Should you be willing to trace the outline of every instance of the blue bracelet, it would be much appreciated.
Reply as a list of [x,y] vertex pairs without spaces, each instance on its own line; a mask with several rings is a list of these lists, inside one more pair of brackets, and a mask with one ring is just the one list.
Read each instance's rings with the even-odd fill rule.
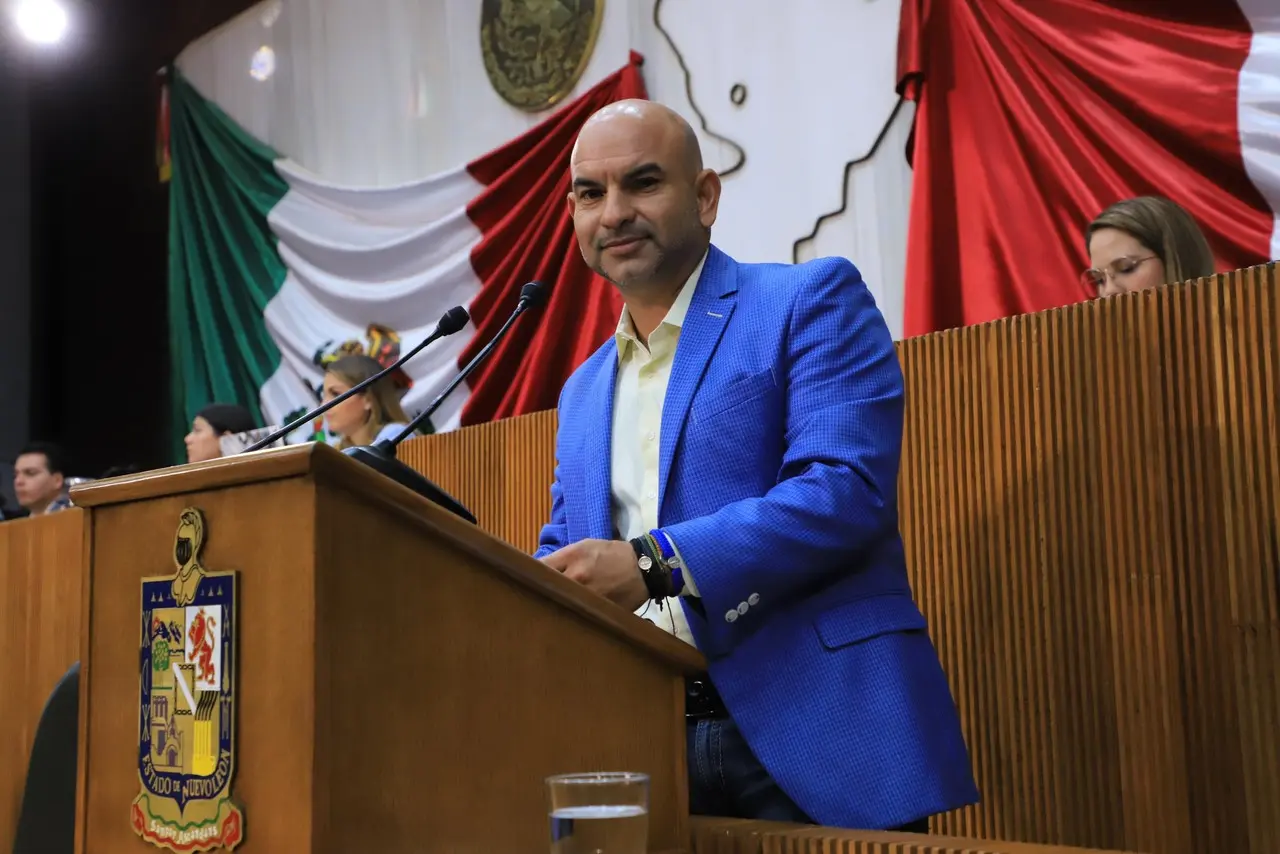
[[660,529],[653,529],[649,533],[654,542],[658,545],[663,563],[670,573],[673,595],[679,596],[684,588],[684,582],[681,563],[676,555],[674,547],[668,536]]
[[664,560],[670,560],[674,555],[674,548],[671,543],[665,532],[660,529],[653,529],[649,533],[658,545],[661,551],[661,555]]

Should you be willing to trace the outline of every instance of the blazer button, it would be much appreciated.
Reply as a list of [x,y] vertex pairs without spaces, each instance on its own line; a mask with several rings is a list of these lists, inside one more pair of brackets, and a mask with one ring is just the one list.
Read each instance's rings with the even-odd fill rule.
[[748,597],[747,602],[750,606],[754,606],[758,604],[760,598],[758,593],[753,593]]
[[737,612],[741,615],[745,615],[749,609],[749,605],[745,600],[739,604],[737,608]]
[[725,615],[725,621],[729,623],[733,623],[738,619],[739,615],[738,611],[735,609],[730,609]]

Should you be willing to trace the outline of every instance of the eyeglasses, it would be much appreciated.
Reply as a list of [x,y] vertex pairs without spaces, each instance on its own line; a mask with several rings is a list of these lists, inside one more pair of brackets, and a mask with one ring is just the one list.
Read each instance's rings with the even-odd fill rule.
[[1128,257],[1117,258],[1103,268],[1094,268],[1086,269],[1081,275],[1081,281],[1085,286],[1100,291],[1105,285],[1108,278],[1114,280],[1133,273],[1144,263],[1157,257],[1154,254],[1138,258]]

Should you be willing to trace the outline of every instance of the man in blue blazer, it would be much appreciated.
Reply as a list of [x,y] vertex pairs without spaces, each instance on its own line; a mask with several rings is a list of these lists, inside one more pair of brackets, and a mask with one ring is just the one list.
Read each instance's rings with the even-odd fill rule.
[[695,134],[677,114],[651,102],[625,100],[589,118],[572,153],[569,207],[586,263],[617,286],[626,305],[616,335],[584,363],[565,384],[560,401],[552,518],[542,531],[537,558],[697,646],[709,660],[709,676],[689,681],[689,769],[692,812],[862,828],[925,830],[927,816],[973,803],[978,796],[953,699],[907,581],[896,511],[904,384],[890,335],[859,272],[847,260],[827,258],[796,266],[737,263],[709,243],[721,191],[718,175],[703,166]]

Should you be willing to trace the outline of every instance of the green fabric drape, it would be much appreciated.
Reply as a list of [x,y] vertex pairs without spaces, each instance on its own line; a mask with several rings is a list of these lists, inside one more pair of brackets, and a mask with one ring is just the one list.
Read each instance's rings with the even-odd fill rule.
[[170,101],[172,176],[170,184],[169,248],[169,296],[174,448],[177,460],[185,461],[181,442],[196,411],[210,402],[242,404],[260,417],[259,390],[280,364],[280,353],[266,330],[264,308],[279,290],[287,274],[266,217],[289,189],[274,168],[276,153],[249,135],[213,103],[201,96],[179,72],[172,70]]

